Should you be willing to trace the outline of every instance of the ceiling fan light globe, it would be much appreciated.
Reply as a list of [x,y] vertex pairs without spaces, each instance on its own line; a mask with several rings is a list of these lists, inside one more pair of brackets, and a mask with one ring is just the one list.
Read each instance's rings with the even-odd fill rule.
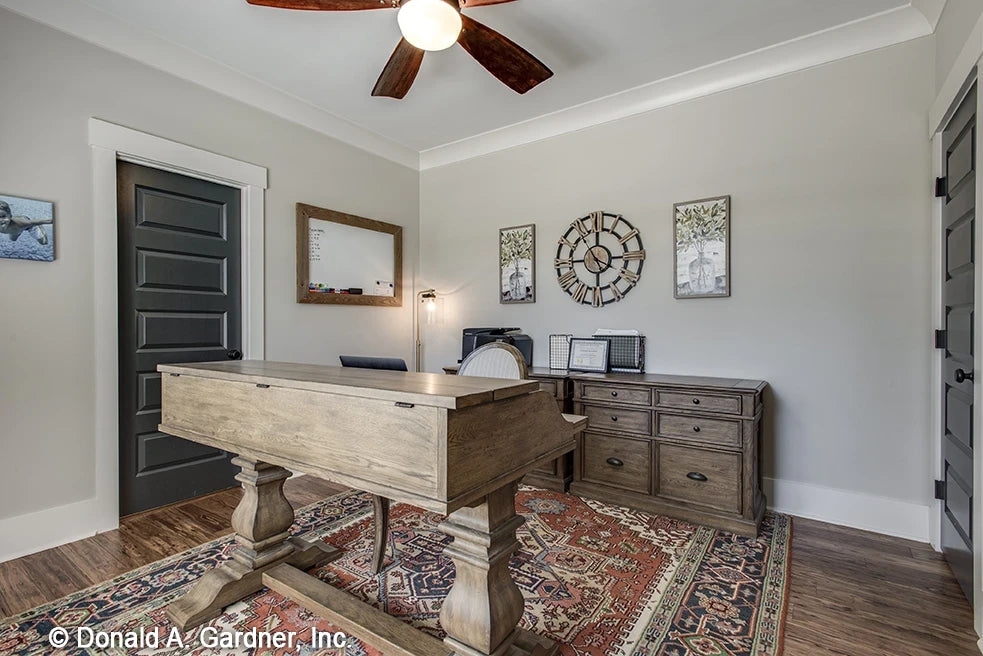
[[456,43],[462,28],[462,21],[459,11],[444,0],[408,0],[402,4],[397,15],[397,21],[403,37],[412,45],[425,51],[435,51],[447,49]]

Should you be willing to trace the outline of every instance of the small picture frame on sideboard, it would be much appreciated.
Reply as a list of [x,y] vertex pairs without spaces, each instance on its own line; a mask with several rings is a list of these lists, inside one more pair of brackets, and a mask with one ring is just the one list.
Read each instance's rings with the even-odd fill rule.
[[571,338],[567,370],[572,371],[595,373],[607,373],[609,369],[609,358],[610,342],[606,340],[597,340],[589,338]]

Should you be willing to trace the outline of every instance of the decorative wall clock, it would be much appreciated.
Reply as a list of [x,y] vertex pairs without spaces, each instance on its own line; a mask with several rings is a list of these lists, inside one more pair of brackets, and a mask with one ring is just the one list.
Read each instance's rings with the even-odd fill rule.
[[645,257],[645,253],[639,231],[628,221],[620,215],[599,211],[573,221],[559,241],[554,264],[561,288],[568,293],[576,303],[599,307],[621,300],[639,281]]

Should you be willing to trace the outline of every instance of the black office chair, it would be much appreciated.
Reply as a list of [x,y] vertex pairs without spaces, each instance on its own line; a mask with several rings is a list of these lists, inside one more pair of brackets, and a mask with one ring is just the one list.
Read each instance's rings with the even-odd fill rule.
[[408,371],[406,363],[403,359],[395,358],[370,357],[362,356],[347,356],[343,355],[339,356],[343,367],[383,370],[403,371],[404,372]]
[[[371,564],[372,570],[376,575],[381,572],[385,554],[385,548],[388,541],[389,515],[390,499],[377,495],[372,495],[375,530],[373,554]],[[403,359],[359,356],[339,356],[343,367],[381,370],[408,371],[406,363]]]

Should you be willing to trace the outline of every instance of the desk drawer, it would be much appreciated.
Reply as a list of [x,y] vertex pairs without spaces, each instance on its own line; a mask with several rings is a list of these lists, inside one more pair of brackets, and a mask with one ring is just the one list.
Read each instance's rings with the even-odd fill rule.
[[742,409],[742,401],[740,395],[732,395],[692,394],[673,392],[657,391],[657,402],[658,406],[702,411],[707,412],[718,412],[732,414],[740,414]]
[[662,413],[658,413],[657,436],[676,438],[710,443],[731,446],[741,446],[741,422],[736,420],[712,419],[703,417]]
[[710,451],[671,444],[661,443],[658,447],[658,497],[698,504],[726,512],[739,513],[742,508],[741,486],[742,482],[742,471],[741,454]]
[[583,439],[583,480],[610,485],[621,488],[648,494],[650,489],[652,471],[651,462],[651,440],[615,437],[585,433]]
[[647,406],[651,405],[651,390],[646,388],[614,387],[609,385],[591,384],[584,383],[581,389],[581,399],[589,400]]
[[651,412],[646,410],[627,409],[614,406],[603,406],[583,405],[583,414],[588,417],[588,428],[595,428],[646,435],[651,435]]

